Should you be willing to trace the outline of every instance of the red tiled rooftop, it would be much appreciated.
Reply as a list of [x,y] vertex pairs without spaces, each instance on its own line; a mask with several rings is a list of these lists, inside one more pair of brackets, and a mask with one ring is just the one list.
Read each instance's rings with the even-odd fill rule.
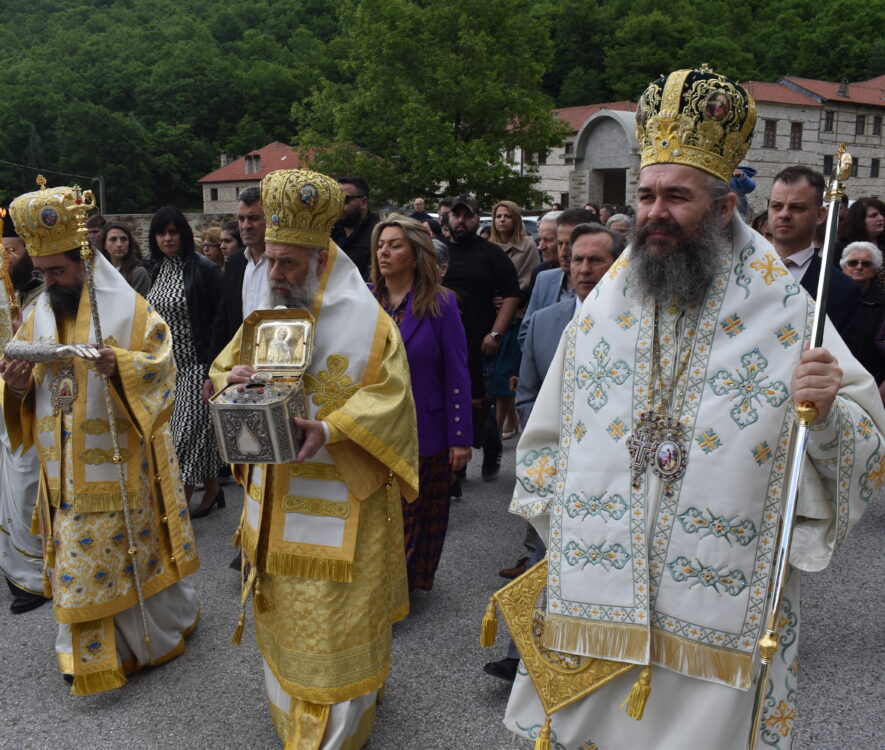
[[885,74],[866,81],[848,83],[848,97],[839,95],[840,83],[790,76],[784,76],[779,80],[787,81],[808,91],[826,100],[885,107]]
[[[298,168],[299,164],[298,156],[289,145],[279,142],[273,142],[261,148],[250,152],[211,172],[199,179],[198,182],[205,183],[247,181],[258,181],[271,172],[280,169],[293,169]],[[259,156],[261,169],[246,173],[246,156]]]
[[780,83],[771,83],[756,81],[750,81],[742,84],[756,101],[780,103],[785,104],[818,107],[822,106],[817,100],[802,94]]
[[636,112],[636,103],[629,101],[614,102],[555,109],[554,114],[561,120],[568,124],[576,133],[588,119],[599,111],[604,110]]

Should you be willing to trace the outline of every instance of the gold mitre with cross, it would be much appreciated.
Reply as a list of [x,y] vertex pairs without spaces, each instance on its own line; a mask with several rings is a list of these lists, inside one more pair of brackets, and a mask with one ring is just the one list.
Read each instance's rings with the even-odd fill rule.
[[636,114],[636,132],[641,154],[641,168],[655,164],[682,164],[700,169],[728,183],[735,169],[746,154],[750,144],[756,119],[756,103],[744,88],[723,75],[716,74],[705,65],[695,70],[678,70],[651,83],[640,98]]
[[264,177],[260,185],[262,207],[266,218],[266,231],[265,238],[267,242],[324,249],[328,247],[332,227],[341,216],[344,204],[344,194],[337,181],[325,175],[307,170],[277,170]]
[[91,191],[82,191],[78,186],[70,187],[62,186],[50,188],[45,188],[46,180],[41,175],[36,178],[41,190],[20,195],[11,202],[9,209],[17,233],[24,240],[28,253],[33,257],[52,255],[79,248],[86,240],[85,218],[88,212],[95,208],[95,200]]

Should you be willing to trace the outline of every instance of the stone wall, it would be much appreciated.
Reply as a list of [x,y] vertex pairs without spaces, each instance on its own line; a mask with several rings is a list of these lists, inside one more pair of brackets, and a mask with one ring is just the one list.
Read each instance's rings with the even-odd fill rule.
[[[107,220],[121,222],[128,227],[139,244],[145,257],[148,253],[148,231],[153,214],[105,214]],[[203,232],[208,229],[214,227],[220,228],[228,221],[236,217],[231,213],[222,213],[200,214],[186,213],[185,216],[194,234],[195,239],[198,243]]]

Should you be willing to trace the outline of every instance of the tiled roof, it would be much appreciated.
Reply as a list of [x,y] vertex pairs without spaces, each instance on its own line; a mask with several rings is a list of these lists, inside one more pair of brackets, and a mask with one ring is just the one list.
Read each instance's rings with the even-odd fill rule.
[[599,111],[604,110],[625,111],[632,112],[636,112],[636,103],[629,101],[621,101],[615,102],[555,109],[553,113],[570,126],[574,132],[577,132],[586,121],[593,115]]
[[742,84],[756,101],[815,107],[822,106],[818,100],[803,94],[785,85],[778,83],[771,83],[756,81],[750,81]]
[[[259,149],[250,152],[246,155],[240,157],[200,178],[199,183],[206,183],[248,181],[259,181],[270,172],[280,169],[293,169],[298,168],[299,164],[298,156],[289,145],[279,142],[272,142]],[[247,157],[253,157],[258,156],[260,169],[246,173]]]
[[839,95],[841,83],[789,76],[782,77],[780,81],[797,88],[802,89],[824,100],[830,101],[879,106],[885,107],[885,75],[868,80],[847,84],[848,97]]

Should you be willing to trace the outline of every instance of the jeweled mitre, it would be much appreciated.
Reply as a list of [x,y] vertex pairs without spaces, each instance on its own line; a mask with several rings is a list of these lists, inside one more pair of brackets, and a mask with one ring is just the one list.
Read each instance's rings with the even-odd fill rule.
[[[85,218],[87,213],[96,207],[92,191],[82,191],[77,187],[60,186],[52,188],[45,188],[18,196],[12,202],[9,209],[17,233],[24,240],[28,253],[33,257],[52,255],[79,248],[86,240]],[[37,179],[42,185],[46,180]]]
[[744,88],[727,77],[714,73],[705,66],[696,70],[678,70],[651,83],[640,98],[636,115],[636,132],[641,154],[641,168],[654,164],[676,163],[698,168],[728,183],[735,169],[746,154],[750,144],[756,119],[756,103]]
[[266,219],[266,231],[265,238],[267,242],[325,249],[328,245],[332,228],[343,212],[344,194],[337,181],[325,175],[307,170],[277,170],[264,177],[261,183],[261,200]]

